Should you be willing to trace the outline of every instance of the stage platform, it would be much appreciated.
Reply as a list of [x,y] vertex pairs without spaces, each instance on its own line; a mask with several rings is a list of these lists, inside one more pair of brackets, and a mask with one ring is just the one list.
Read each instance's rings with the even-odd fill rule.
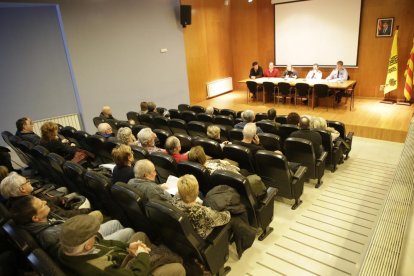
[[205,107],[212,106],[219,108],[230,108],[236,110],[252,109],[256,112],[265,112],[270,108],[274,107],[277,111],[277,115],[285,115],[291,112],[296,112],[302,115],[320,116],[328,120],[336,120],[345,123],[348,132],[353,131],[356,136],[403,143],[406,137],[410,121],[414,112],[414,106],[394,105],[380,103],[379,99],[367,99],[355,98],[355,105],[351,112],[349,109],[349,101],[345,103],[345,98],[342,99],[342,103],[333,109],[331,107],[327,110],[325,103],[321,101],[321,106],[313,108],[303,104],[293,105],[295,104],[284,104],[274,105],[272,100],[267,101],[264,105],[262,101],[246,103],[246,91],[234,91],[197,103],[193,103],[193,105],[197,104]]

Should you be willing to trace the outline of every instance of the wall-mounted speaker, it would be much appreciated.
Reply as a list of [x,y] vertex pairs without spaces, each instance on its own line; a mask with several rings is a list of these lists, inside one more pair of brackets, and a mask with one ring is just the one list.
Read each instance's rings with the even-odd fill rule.
[[191,25],[191,5],[181,5],[180,8],[180,17],[181,25],[184,27],[188,26],[186,25]]

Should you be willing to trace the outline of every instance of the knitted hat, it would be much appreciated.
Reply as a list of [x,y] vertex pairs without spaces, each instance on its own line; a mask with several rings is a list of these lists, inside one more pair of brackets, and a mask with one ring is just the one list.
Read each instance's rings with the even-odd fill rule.
[[78,215],[68,219],[63,225],[62,230],[60,236],[60,241],[62,245],[70,247],[74,247],[80,245],[89,239],[96,234],[97,234],[100,226],[99,220],[94,216],[84,214],[82,215]]

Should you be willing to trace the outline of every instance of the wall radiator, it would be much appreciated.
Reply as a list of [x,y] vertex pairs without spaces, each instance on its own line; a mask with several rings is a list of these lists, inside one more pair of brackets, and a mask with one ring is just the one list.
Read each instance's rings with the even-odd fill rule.
[[226,92],[232,91],[233,89],[232,77],[228,77],[226,78],[225,78],[217,80],[210,82],[207,83],[207,88],[208,98],[216,96],[222,94]]
[[82,130],[80,121],[79,114],[75,113],[73,114],[69,114],[56,117],[47,118],[39,120],[33,121],[34,127],[33,126],[33,131],[40,136],[41,136],[41,131],[40,129],[43,123],[50,121],[59,124],[63,126],[71,126],[78,130]]

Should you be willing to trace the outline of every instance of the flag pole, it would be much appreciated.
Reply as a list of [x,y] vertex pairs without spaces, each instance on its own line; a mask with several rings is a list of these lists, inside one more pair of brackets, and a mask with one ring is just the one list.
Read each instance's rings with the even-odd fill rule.
[[[412,102],[408,101],[407,100],[404,96],[404,101],[399,101],[398,100],[397,105],[402,105],[409,106],[412,104],[410,103]],[[412,49],[414,49],[414,36],[413,39],[413,45]],[[409,61],[411,58],[411,54],[413,53],[410,53],[410,56]],[[407,69],[405,70],[408,70],[408,62],[407,65]],[[406,79],[406,84],[404,85],[407,85],[407,81]],[[406,72],[407,74],[407,71]],[[412,83],[411,84],[412,86]]]
[[384,99],[380,102],[383,103],[388,104],[392,104],[396,103],[396,100],[392,99],[391,98],[391,93],[392,91],[397,89],[398,85],[398,34],[399,26],[396,26],[396,30],[394,35],[393,37],[390,57],[388,63],[386,80],[384,90]]

